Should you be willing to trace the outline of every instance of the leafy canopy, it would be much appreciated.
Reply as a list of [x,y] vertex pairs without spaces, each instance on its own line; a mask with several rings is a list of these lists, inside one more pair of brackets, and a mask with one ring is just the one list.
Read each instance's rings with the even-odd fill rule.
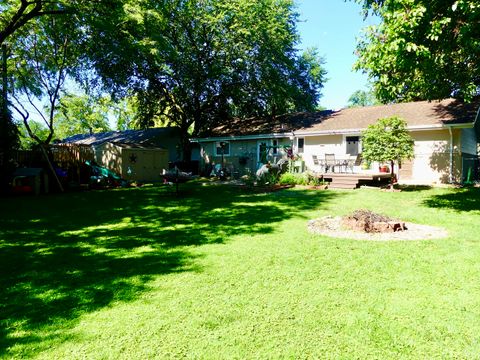
[[379,105],[380,103],[376,98],[373,92],[374,91],[357,90],[349,97],[347,106],[350,108],[355,107],[363,107],[368,106]]
[[[313,49],[299,55],[296,48],[299,38],[296,28],[297,14],[292,0],[167,0],[160,2],[146,0],[140,3],[132,2],[116,15],[123,21],[115,21],[116,26],[102,24],[102,32],[94,33],[96,46],[91,49],[91,59],[106,85],[117,94],[130,91],[137,97],[145,126],[160,122],[174,124],[182,128],[185,134],[190,130],[195,135],[206,133],[211,128],[235,116],[274,115],[293,110],[313,110],[319,98],[325,75],[323,61]],[[113,21],[111,17],[102,21]]]
[[414,142],[406,128],[407,124],[404,120],[398,117],[381,118],[374,124],[369,125],[367,129],[362,134],[362,157],[367,161],[390,162],[400,162],[405,159],[412,159],[414,156]]
[[109,124],[109,117],[111,102],[110,97],[101,97],[97,99],[91,96],[84,94],[80,95],[68,94],[60,98],[58,110],[55,115],[54,122],[55,134],[56,138],[61,139],[77,134],[103,132],[111,130]]
[[365,0],[360,2],[364,4],[364,8],[373,10],[381,19],[381,24],[367,28],[357,47],[359,57],[356,68],[367,73],[374,83],[376,96],[383,102],[398,101],[429,100],[445,98],[452,96],[468,100],[478,93],[480,82],[480,26],[480,3],[476,0]]

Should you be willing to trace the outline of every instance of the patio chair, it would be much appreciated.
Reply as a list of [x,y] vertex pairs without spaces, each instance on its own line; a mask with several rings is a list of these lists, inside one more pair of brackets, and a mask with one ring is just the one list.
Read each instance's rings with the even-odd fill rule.
[[354,168],[356,160],[356,157],[350,157],[349,159],[345,160],[345,172],[348,172],[349,169],[352,174],[354,173]]
[[357,154],[355,161],[354,166],[360,166],[363,160],[362,155],[360,152],[359,154]]
[[360,153],[358,154],[357,154],[355,158],[351,161],[353,161],[352,167],[351,165],[352,173],[353,173],[355,168],[358,172],[360,166],[361,166],[363,161],[362,154]]
[[335,172],[335,166],[337,165],[335,159],[335,154],[325,154],[325,172],[328,172],[331,168],[332,172]]
[[314,165],[314,169],[319,169],[323,170],[323,161],[319,160],[317,156],[318,155],[312,155],[313,165]]

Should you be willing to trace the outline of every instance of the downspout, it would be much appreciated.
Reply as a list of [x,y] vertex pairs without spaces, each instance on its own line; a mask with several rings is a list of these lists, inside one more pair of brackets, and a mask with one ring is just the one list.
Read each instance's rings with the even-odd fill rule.
[[453,139],[453,135],[452,128],[449,126],[448,128],[450,136],[450,152],[449,156],[450,160],[449,179],[449,183],[452,184],[453,182],[453,173],[454,169],[453,165],[454,153],[453,155],[454,150]]

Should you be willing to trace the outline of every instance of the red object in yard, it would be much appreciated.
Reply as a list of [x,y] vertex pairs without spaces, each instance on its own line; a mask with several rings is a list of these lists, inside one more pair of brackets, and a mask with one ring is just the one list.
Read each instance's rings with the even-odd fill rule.
[[24,185],[19,185],[17,186],[13,186],[13,192],[16,193],[29,193],[33,192],[33,188],[32,186]]

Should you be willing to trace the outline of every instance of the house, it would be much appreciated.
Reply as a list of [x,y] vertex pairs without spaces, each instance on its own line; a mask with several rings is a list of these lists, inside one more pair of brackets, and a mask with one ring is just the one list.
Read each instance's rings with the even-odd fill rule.
[[[302,158],[307,169],[319,172],[326,171],[313,160],[333,157],[339,164],[351,163],[352,159],[359,159],[362,150],[361,139],[362,131],[381,118],[397,116],[406,120],[408,129],[414,141],[415,159],[402,163],[399,173],[399,182],[418,184],[432,184],[460,182],[476,171],[478,166],[478,147],[480,131],[480,124],[477,122],[480,98],[468,104],[452,98],[440,101],[424,101],[327,111],[289,114],[270,119],[237,119],[225,125],[213,129],[209,137],[195,139],[201,146],[201,151],[204,164],[221,163],[223,154],[223,165],[240,173],[255,170],[261,164],[267,161],[274,161],[286,155],[289,149]],[[380,164],[370,164],[368,169],[364,165],[349,169],[356,172],[378,173]]]
[[75,135],[65,139],[63,143],[69,144],[88,145],[93,148],[95,161],[100,165],[105,167],[117,173],[123,178],[128,180],[145,181],[161,181],[160,175],[163,169],[168,169],[170,162],[174,162],[179,160],[179,153],[180,133],[178,128],[167,127],[163,128],[153,128],[142,130],[113,131],[100,133]]

